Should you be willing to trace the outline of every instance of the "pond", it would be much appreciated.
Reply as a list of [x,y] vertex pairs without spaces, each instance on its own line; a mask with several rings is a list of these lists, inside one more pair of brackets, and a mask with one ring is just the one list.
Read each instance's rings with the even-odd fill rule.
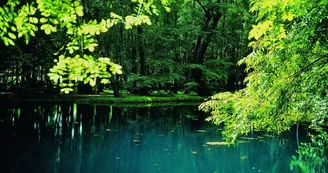
[[295,135],[291,133],[278,137],[262,134],[253,135],[239,139],[236,145],[206,145],[214,143],[207,143],[222,141],[221,128],[204,121],[207,115],[197,111],[197,105],[189,106],[126,107],[120,106],[76,104],[48,105],[25,104],[21,105],[1,106],[0,126],[1,148],[1,172],[26,173],[74,173],[78,172],[85,173],[217,173],[290,172],[289,164],[297,146]]

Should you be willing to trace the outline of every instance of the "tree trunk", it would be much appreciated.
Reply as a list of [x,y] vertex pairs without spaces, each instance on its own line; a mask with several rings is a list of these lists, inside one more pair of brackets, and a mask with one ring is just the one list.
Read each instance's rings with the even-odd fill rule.
[[143,31],[142,27],[138,26],[137,28],[138,38],[138,48],[139,52],[140,68],[140,75],[146,75],[146,63],[144,50],[143,39],[142,37]]
[[131,65],[132,69],[131,70],[133,74],[137,74],[137,50],[135,42],[135,36],[134,38],[133,33],[131,33],[132,44],[131,53]]
[[[206,52],[212,40],[213,32],[216,28],[220,18],[221,18],[221,14],[218,8],[209,9],[204,6],[198,2],[200,6],[204,9],[206,19],[201,31],[201,35],[198,36],[197,42],[194,51],[193,55],[196,60],[197,64],[203,65],[204,64]],[[197,91],[198,95],[203,96],[210,95],[209,91],[206,88],[206,80],[205,82],[203,71],[200,69],[193,69],[192,71],[192,75],[194,79],[198,84],[198,86]],[[217,3],[221,2],[218,0]]]
[[111,82],[112,87],[114,95],[114,97],[120,97],[120,91],[119,93],[120,89],[119,91],[120,87],[120,83],[119,80],[120,82],[120,77],[117,75],[116,74],[113,78],[113,80]]

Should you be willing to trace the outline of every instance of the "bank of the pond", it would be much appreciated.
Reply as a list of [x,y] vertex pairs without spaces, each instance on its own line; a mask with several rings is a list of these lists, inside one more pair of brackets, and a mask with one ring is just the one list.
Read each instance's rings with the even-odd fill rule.
[[78,94],[62,95],[64,94],[56,95],[33,95],[23,96],[12,94],[2,94],[0,98],[0,103],[32,103],[36,102],[45,103],[68,103],[91,104],[125,104],[123,105],[130,104],[159,104],[182,103],[199,103],[205,100],[204,98],[199,96],[182,94],[178,94],[170,96],[150,96],[128,95],[124,95],[121,97],[114,97],[110,94],[102,94],[98,95],[94,94],[89,95],[83,94]]

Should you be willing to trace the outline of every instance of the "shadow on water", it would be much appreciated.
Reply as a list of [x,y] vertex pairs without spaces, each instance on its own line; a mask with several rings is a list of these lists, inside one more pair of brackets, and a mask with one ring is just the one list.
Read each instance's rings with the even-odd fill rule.
[[270,136],[240,139],[236,146],[221,145],[217,146],[205,145],[209,142],[222,141],[221,132],[219,128],[203,121],[206,115],[197,111],[197,106],[145,107],[118,107],[102,105],[84,105],[80,104],[52,105],[35,105],[31,104],[12,107],[1,107],[0,125],[1,149],[2,160],[0,164],[2,172],[64,173],[66,172],[73,173],[77,172],[82,173],[153,173],[222,173],[275,172],[290,172],[289,164],[291,160],[291,156],[295,154],[296,143],[295,138],[285,137],[277,138]]

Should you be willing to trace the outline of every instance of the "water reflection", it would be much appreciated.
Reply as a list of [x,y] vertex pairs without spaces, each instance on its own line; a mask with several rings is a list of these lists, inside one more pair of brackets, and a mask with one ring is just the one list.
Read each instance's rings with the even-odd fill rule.
[[222,173],[238,172],[242,173],[255,172],[290,172],[289,164],[291,157],[294,153],[296,142],[289,138],[274,138],[270,136],[264,136],[256,139],[250,138],[242,139],[240,143],[235,146],[214,146],[204,145],[208,142],[220,141],[222,137],[219,129],[202,121],[204,115],[197,111],[197,106],[157,107],[131,108],[94,105],[67,104],[69,105],[27,105],[16,107],[2,107],[1,124],[1,132],[2,146],[0,150],[4,161],[1,163],[3,172],[38,172],[61,173],[68,172],[91,173],[95,172],[118,173],[201,173],[211,173],[215,172]]

